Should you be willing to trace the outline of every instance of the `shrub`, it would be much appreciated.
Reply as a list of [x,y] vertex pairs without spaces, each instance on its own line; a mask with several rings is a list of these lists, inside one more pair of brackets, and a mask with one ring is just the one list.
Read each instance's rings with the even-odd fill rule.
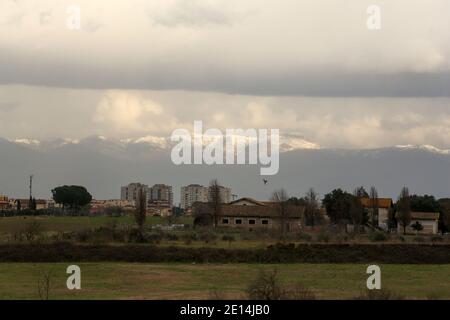
[[287,288],[283,290],[282,299],[285,300],[316,300],[316,296],[315,295],[310,289],[306,288],[299,284],[297,284],[292,287],[294,288]]
[[277,270],[267,271],[261,270],[255,280],[251,282],[247,290],[248,298],[251,300],[315,300],[316,298],[312,291],[298,284],[290,287],[284,286],[280,283]]
[[403,300],[406,298],[405,297],[387,289],[383,289],[379,290],[367,290],[363,292],[358,296],[354,299],[357,300]]
[[421,236],[416,236],[415,238],[414,236],[414,241],[417,242],[421,243],[425,242],[425,238]]
[[368,237],[370,238],[368,239],[374,242],[377,242],[384,241],[388,240],[389,237],[388,236],[385,232],[380,231],[377,231],[370,233]]
[[330,236],[329,234],[325,232],[322,232],[318,234],[317,239],[320,242],[324,242],[328,243],[330,240]]
[[89,241],[89,240],[91,236],[91,231],[89,230],[80,230],[82,231],[78,231],[75,235],[76,240],[79,242],[85,242]]
[[224,241],[231,242],[235,241],[235,237],[232,235],[228,235],[226,234],[222,236],[222,240]]
[[298,235],[298,239],[304,241],[308,241],[308,242],[312,240],[312,236],[311,235],[307,233],[302,232]]
[[438,235],[434,235],[431,237],[431,241],[434,242],[443,242],[443,240],[444,240],[442,236]]
[[145,235],[144,233],[145,241],[146,242],[148,242],[154,244],[158,244],[162,241],[163,237],[163,234],[161,233],[146,233]]
[[209,243],[213,242],[217,240],[217,235],[212,232],[203,232],[205,233],[201,233],[199,237],[199,240],[206,242],[204,243]]
[[177,234],[173,233],[168,233],[166,236],[169,241],[177,241],[179,240],[179,236]]
[[37,221],[32,221],[28,223],[27,223],[23,231],[23,234],[26,240],[26,241],[31,242],[31,243],[36,241],[41,234],[42,232],[42,228],[41,224]]
[[223,292],[216,289],[211,289],[209,292],[209,299],[207,300],[216,300],[214,301],[222,300],[226,300],[225,295]]
[[183,235],[183,239],[186,240],[194,241],[198,240],[198,236],[197,233],[193,232],[188,232],[190,233],[186,233]]
[[136,228],[131,228],[128,232],[127,236],[128,242],[135,243],[143,243],[147,242],[147,240],[144,236],[141,230],[140,230]]
[[267,271],[261,270],[258,274],[255,280],[251,282],[247,289],[248,298],[251,300],[280,300],[282,296],[282,289],[279,282],[277,270]]

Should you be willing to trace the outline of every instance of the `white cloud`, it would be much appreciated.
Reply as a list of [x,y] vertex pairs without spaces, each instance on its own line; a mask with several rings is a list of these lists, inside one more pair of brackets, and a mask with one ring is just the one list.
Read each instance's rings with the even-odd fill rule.
[[[76,32],[65,29],[66,7],[73,2],[67,0],[15,1],[5,0],[0,3],[0,49],[3,54],[0,58],[0,65],[5,71],[0,76],[1,83],[23,83],[69,87],[141,89],[178,89],[245,93],[249,94],[338,95],[356,96],[363,95],[448,95],[438,74],[450,72],[450,23],[448,17],[450,2],[443,0],[416,1],[400,0],[394,1],[378,0],[382,13],[382,30],[370,33],[366,27],[366,8],[373,2],[364,0],[334,1],[325,0],[307,1],[287,0],[273,1],[207,0],[159,1],[153,0],[77,1],[82,13],[82,31]],[[431,80],[422,73],[437,76]],[[412,86],[416,81],[420,80],[420,85]],[[374,75],[383,75],[378,80]],[[45,23],[41,24],[44,13]],[[444,81],[450,81],[448,75]]]

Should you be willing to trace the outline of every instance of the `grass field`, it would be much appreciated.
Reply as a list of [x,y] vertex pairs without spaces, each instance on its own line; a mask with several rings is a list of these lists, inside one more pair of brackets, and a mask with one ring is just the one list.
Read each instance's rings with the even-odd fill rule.
[[[37,221],[41,224],[43,231],[78,231],[86,229],[97,228],[103,226],[107,226],[113,223],[117,223],[118,225],[135,224],[133,216],[110,217],[106,216],[93,216],[95,217],[81,216],[15,216],[13,217],[0,217],[0,233],[7,233],[18,231],[24,228],[26,224],[32,221]],[[167,218],[152,216],[146,218],[146,225],[154,225],[159,224],[164,225],[168,224]],[[192,224],[192,217],[181,217],[172,219],[172,223],[177,224]]]
[[[285,264],[275,265],[241,264],[212,265],[178,264],[85,263],[81,264],[82,289],[78,291],[69,291],[66,287],[67,276],[65,272],[68,264],[59,263],[53,264],[1,263],[0,268],[0,299],[38,299],[37,283],[43,271],[52,270],[53,276],[50,299],[209,299],[211,290],[219,291],[225,299],[244,298],[247,286],[256,276],[261,269],[271,270],[277,269],[282,282],[286,284],[300,283],[314,292],[319,299],[350,299],[361,293],[365,288],[367,276],[366,271],[367,265],[355,264]],[[411,299],[425,299],[429,297],[444,299],[450,299],[450,265],[381,265],[382,277],[382,286]]]

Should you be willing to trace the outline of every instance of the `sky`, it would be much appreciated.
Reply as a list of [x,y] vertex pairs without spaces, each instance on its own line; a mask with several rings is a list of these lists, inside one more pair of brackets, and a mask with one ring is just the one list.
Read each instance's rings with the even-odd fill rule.
[[[427,144],[450,149],[450,2],[446,0],[383,0],[311,1],[287,0],[96,0],[38,0],[1,0],[0,5],[0,136],[9,139],[27,138],[40,139],[70,138],[79,139],[95,134],[118,139],[147,136],[166,137],[176,128],[192,128],[194,120],[203,120],[206,127],[216,128],[277,128],[284,136],[324,147],[369,148],[411,144],[418,145]],[[367,8],[374,3],[381,9],[380,30],[369,30]],[[69,29],[66,24],[74,11],[66,11],[74,5],[80,8],[80,29]]]

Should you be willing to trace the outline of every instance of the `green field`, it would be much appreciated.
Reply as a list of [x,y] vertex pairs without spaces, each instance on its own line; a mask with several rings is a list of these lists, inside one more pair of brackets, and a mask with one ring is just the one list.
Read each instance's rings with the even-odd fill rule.
[[[77,231],[111,225],[112,223],[116,223],[119,225],[130,225],[135,223],[133,216],[110,217],[106,216],[25,216],[16,216],[12,217],[0,217],[0,233],[9,233],[21,230],[29,223],[33,221],[38,221],[41,225],[43,231],[67,231]],[[146,225],[154,225],[158,224],[162,225],[166,225],[170,222],[167,218],[152,216],[146,218]],[[181,217],[179,218],[174,218],[171,222],[175,224],[192,224],[192,217]]]
[[[365,272],[368,265],[354,264],[290,264],[270,265],[248,264],[228,264],[224,265],[212,264],[145,264],[123,263],[87,263],[79,264],[82,271],[82,289],[78,291],[69,291],[65,286],[67,276],[65,272],[68,265],[63,263],[49,264],[15,263],[1,263],[0,268],[0,299],[38,299],[37,282],[45,271],[52,270],[52,288],[49,299],[209,299],[212,291],[219,292],[223,298],[236,299],[245,298],[245,290],[261,269],[271,270],[277,269],[282,282],[286,284],[300,283],[314,292],[319,299],[351,299],[360,294],[365,288],[367,276]],[[422,299],[431,298],[450,299],[450,265],[381,265],[382,277],[382,286],[410,299]]]

